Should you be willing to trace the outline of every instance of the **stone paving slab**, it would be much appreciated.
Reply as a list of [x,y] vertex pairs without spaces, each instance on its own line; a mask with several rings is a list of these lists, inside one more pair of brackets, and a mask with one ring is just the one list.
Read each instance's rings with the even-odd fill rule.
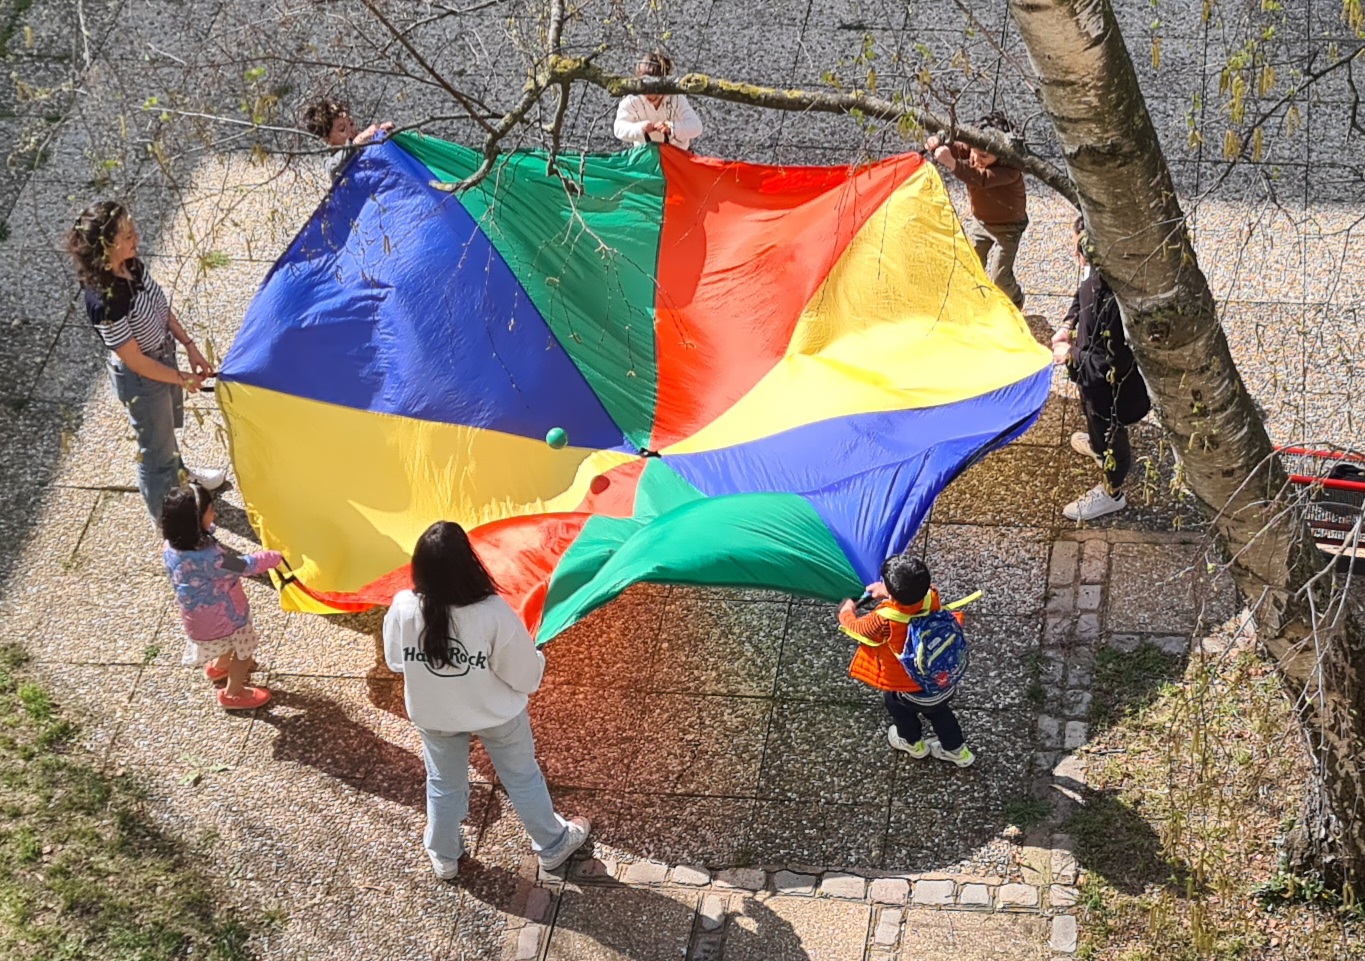
[[644,856],[673,864],[690,863],[729,865],[745,859],[748,843],[744,828],[753,816],[755,802],[749,798],[692,797],[683,795],[630,794],[621,797],[611,821],[598,835],[614,847],[633,856]]
[[570,884],[562,895],[544,957],[547,961],[629,961],[641,957],[641,951],[660,957],[683,958],[691,936],[698,897],[696,893],[680,891],[659,892],[623,887],[579,888]]
[[1002,529],[1017,528],[1049,529],[1059,525],[1061,504],[1056,497],[1056,474],[1069,458],[1061,449],[1044,449],[1032,446],[1011,446],[995,452],[962,473],[935,501],[934,520]]
[[[759,786],[761,795],[776,799],[805,799],[841,803],[857,803],[886,797],[890,787],[890,771],[886,754],[878,746],[885,743],[885,710],[876,699],[861,705],[833,703],[812,707],[806,703],[776,701]],[[811,766],[809,758],[819,755],[823,760],[818,766]]]
[[662,694],[654,696],[642,711],[636,737],[650,746],[647,763],[634,766],[629,783],[632,790],[719,796],[753,795],[757,787],[769,726],[770,704],[764,699],[689,695]]
[[724,946],[724,958],[728,961],[857,961],[862,958],[868,931],[870,907],[862,903],[775,896],[768,898],[744,898],[727,928]]
[[1036,617],[1000,617],[970,613],[964,621],[964,629],[971,632],[972,664],[969,678],[965,678],[954,700],[956,707],[974,713],[981,710],[1019,712],[1028,710],[1032,680],[1029,665],[1039,650],[1041,627]]
[[[629,589],[607,607],[599,608],[555,640],[553,645],[544,649],[547,659],[546,686],[568,683],[605,692],[649,688],[652,683],[652,668],[658,651],[654,639],[663,624],[669,588],[660,585],[638,584]],[[619,629],[620,622],[634,624],[637,629],[623,632]]]
[[789,615],[788,628],[783,640],[776,685],[777,695],[794,700],[838,701],[865,704],[870,696],[866,686],[848,676],[847,670],[855,650],[853,641],[835,633],[835,616],[826,605],[793,605]]
[[[553,785],[580,788],[608,788],[627,783],[636,757],[643,746],[634,736],[639,727],[643,704],[637,700],[618,703],[609,711],[604,710],[600,691],[557,684],[532,700],[529,707],[532,724],[542,742],[553,734],[553,750],[540,750],[541,766],[548,781]],[[593,719],[590,725],[583,722],[589,718]]]
[[874,868],[883,865],[887,821],[886,802],[882,800],[851,804],[819,803],[808,800],[760,800],[755,803],[746,834],[748,850],[765,864],[839,865],[850,868]]
[[1133,632],[1188,635],[1194,631],[1200,618],[1210,627],[1230,617],[1236,610],[1235,601],[1224,578],[1212,579],[1207,574],[1208,559],[1206,546],[1197,544],[1182,548],[1176,545],[1117,544],[1112,551],[1107,629],[1121,633]]
[[984,595],[965,610],[973,617],[990,615],[1033,616],[1042,610],[1046,594],[1046,531],[1038,528],[1018,527],[999,528],[972,524],[943,523],[936,510],[929,526],[927,561],[935,582],[945,600],[952,601],[981,589]]
[[940,961],[946,957],[957,961],[1047,961],[1052,956],[1044,945],[1050,933],[1047,921],[1036,917],[995,914],[985,915],[960,912],[935,912],[912,908],[906,920],[907,935],[903,940],[899,961]]
[[[771,694],[775,683],[779,646],[774,640],[780,637],[787,618],[787,603],[757,602],[719,607],[688,593],[670,596],[657,643],[653,671],[653,685],[658,689],[713,694],[760,696]],[[698,636],[713,638],[724,643],[697,643]],[[669,629],[677,625],[687,625],[686,631]]]

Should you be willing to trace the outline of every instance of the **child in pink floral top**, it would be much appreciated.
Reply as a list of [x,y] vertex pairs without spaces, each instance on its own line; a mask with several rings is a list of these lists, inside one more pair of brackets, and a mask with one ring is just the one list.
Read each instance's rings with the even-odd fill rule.
[[248,684],[258,643],[240,578],[258,574],[280,565],[283,556],[271,550],[241,556],[223,547],[212,535],[216,513],[211,495],[197,483],[172,489],[165,498],[161,520],[165,541],[164,558],[181,612],[182,623],[189,641],[182,663],[204,667],[204,673],[211,681],[226,680],[226,686],[216,694],[220,705],[229,710],[258,708],[270,700],[269,689]]

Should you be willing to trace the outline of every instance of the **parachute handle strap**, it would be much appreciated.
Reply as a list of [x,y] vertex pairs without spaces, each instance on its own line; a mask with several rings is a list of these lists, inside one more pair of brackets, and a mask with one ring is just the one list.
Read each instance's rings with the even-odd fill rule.
[[[974,592],[948,604],[942,605],[941,610],[956,611],[984,597],[984,591],[979,589]],[[933,612],[928,610],[931,593],[927,594],[922,602],[922,609],[909,617],[913,618],[927,616]]]
[[282,557],[281,565],[285,568],[283,571],[278,568],[270,572],[272,583],[278,592],[282,592],[284,588],[294,584],[298,579],[287,559]]
[[943,609],[954,611],[964,607],[980,599],[984,596],[984,592],[979,589],[974,592],[964,597],[945,605]]

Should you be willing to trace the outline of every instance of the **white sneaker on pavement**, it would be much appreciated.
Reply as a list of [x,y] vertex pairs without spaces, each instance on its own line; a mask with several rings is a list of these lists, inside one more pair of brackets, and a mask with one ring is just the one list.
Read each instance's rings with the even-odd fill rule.
[[227,479],[227,471],[223,470],[190,468],[186,467],[187,472],[191,481],[211,492],[217,490],[223,486]]
[[458,875],[458,869],[459,865],[458,861],[451,863],[435,856],[428,852],[428,856],[431,862],[434,873],[439,880],[446,881],[455,879]]
[[930,745],[923,740],[913,743],[909,742],[899,735],[898,728],[893,724],[887,728],[887,739],[890,746],[895,749],[906,753],[915,758],[920,759],[927,757],[930,752]]
[[1063,514],[1067,519],[1078,522],[1096,519],[1126,508],[1126,500],[1122,492],[1112,497],[1102,483],[1083,495],[1079,499],[1068,504],[1063,509]]
[[934,741],[930,743],[931,752],[935,758],[951,763],[963,768],[971,766],[975,760],[975,756],[964,744],[954,751],[947,751],[938,741]]
[[569,819],[564,836],[554,847],[540,854],[540,866],[547,871],[553,871],[565,863],[588,839],[591,828],[590,821],[582,816]]
[[1102,459],[1093,449],[1087,432],[1078,431],[1073,433],[1070,438],[1070,445],[1073,450],[1088,457],[1102,465]]

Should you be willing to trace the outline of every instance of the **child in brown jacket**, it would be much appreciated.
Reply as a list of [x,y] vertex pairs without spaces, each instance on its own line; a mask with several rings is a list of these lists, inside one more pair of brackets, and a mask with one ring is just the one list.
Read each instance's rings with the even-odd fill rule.
[[[972,216],[966,228],[978,256],[993,282],[1022,310],[1024,294],[1014,275],[1014,265],[1021,238],[1028,225],[1026,188],[1022,170],[1003,163],[994,155],[958,142],[946,142],[938,136],[930,136],[925,143],[926,150],[941,164],[967,186]],[[1004,114],[995,112],[979,120],[978,127],[1010,133],[1012,128]]]

